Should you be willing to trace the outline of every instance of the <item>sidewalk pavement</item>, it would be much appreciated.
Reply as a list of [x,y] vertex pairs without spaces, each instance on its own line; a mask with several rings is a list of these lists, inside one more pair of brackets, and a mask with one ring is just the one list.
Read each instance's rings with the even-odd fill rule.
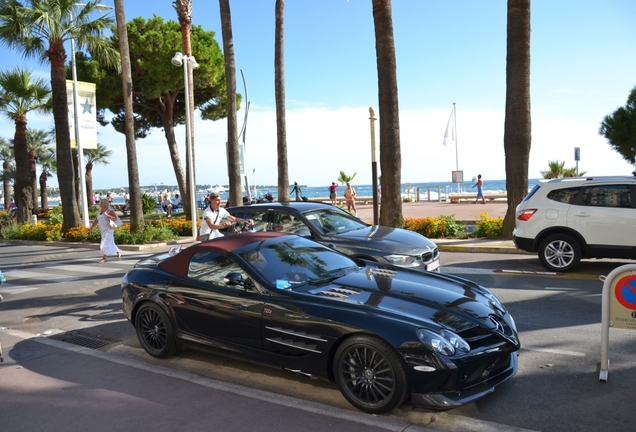
[[432,429],[406,421],[370,415],[353,409],[344,409],[224,382],[199,375],[68,343],[15,330],[0,328],[0,335],[4,350],[4,362],[0,364],[0,411],[2,430],[9,431],[27,430],[31,431],[70,432],[90,430],[94,432],[129,431],[221,430],[226,431],[258,430],[262,432],[289,430],[301,430],[309,432],[327,432],[340,430],[355,432],[407,431],[412,432],[436,432]]

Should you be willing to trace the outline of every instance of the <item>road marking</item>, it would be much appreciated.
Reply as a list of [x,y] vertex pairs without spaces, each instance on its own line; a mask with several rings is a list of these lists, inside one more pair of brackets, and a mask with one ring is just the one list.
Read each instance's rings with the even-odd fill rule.
[[55,266],[44,267],[47,268],[53,268],[57,270],[69,271],[73,272],[82,273],[86,273],[99,274],[103,275],[120,271],[126,271],[123,269],[104,266],[76,265],[53,265]]
[[557,350],[553,349],[543,348],[528,346],[525,345],[520,348],[523,350],[548,353],[555,354],[572,356],[579,357],[586,357],[586,354],[584,353],[573,351]]
[[14,286],[10,283],[2,284],[2,288],[0,288],[0,293],[9,294],[13,294],[13,295],[22,293],[37,289],[36,287],[24,287]]
[[515,270],[497,269],[493,271],[496,273],[521,274],[541,275],[556,276],[562,276],[563,274],[564,273],[554,272],[535,271]]
[[580,289],[576,288],[558,287],[544,287],[544,290],[559,291],[576,291]]

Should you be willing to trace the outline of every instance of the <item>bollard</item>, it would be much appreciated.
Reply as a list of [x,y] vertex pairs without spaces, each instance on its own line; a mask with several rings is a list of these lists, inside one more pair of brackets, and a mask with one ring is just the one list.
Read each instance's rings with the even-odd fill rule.
[[431,200],[431,194],[430,187],[431,186],[427,187],[427,201],[430,202]]
[[37,223],[37,215],[35,214],[34,213],[31,217],[31,223],[34,225],[38,224]]
[[438,186],[438,202],[441,202],[442,201],[441,196],[441,186]]
[[419,202],[420,200],[420,187],[417,187],[416,190],[416,201]]

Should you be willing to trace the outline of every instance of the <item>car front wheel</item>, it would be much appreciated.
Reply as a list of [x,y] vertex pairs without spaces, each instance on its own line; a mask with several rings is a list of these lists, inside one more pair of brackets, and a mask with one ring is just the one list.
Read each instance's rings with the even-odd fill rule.
[[169,318],[163,309],[159,306],[153,303],[146,303],[140,307],[136,315],[135,324],[136,332],[139,340],[142,346],[147,353],[155,357],[161,358],[170,356],[175,352],[177,347],[174,328]]
[[579,245],[571,236],[564,234],[555,234],[546,238],[541,244],[539,248],[539,258],[543,266],[549,270],[559,272],[567,272],[573,269],[580,262],[581,256],[581,250]]
[[347,400],[358,409],[373,414],[379,414],[389,412],[401,404],[409,394],[409,387],[404,367],[397,353],[383,341],[375,337],[364,335],[357,335],[346,340],[337,350],[334,361],[335,378],[340,391]]

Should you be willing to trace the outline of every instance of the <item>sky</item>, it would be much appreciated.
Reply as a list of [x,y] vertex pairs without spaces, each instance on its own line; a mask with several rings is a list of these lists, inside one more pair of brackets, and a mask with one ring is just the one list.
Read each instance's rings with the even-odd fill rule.
[[[397,65],[402,183],[451,182],[453,170],[461,170],[466,181],[481,173],[485,181],[505,179],[504,133],[506,77],[506,0],[393,0],[392,9]],[[629,175],[634,169],[597,133],[603,118],[625,104],[630,91],[636,86],[636,3],[632,0],[531,0],[531,93],[532,139],[528,177],[538,179],[550,160],[564,161],[566,167],[575,167],[574,147],[580,147],[579,170],[591,175]],[[349,175],[357,173],[353,184],[372,184],[370,106],[379,118],[377,70],[371,0],[286,0],[285,5],[285,87],[289,181],[311,186],[325,186],[338,179],[340,170]],[[245,93],[239,70],[245,75],[250,106],[246,131],[246,170],[251,184],[276,185],[277,177],[274,59],[275,0],[230,0],[237,76],[237,91]],[[197,184],[228,184],[225,144],[227,140],[227,120],[205,121],[195,112],[195,131]],[[136,141],[141,186],[177,184],[163,131],[155,128],[147,138]],[[128,185],[125,138],[110,127],[99,127],[98,140],[113,152],[109,165],[95,165],[93,172],[93,188],[114,190]],[[157,16],[177,21],[171,1],[124,0],[126,19]],[[193,0],[193,24],[215,32],[218,45],[223,47],[218,1]],[[0,69],[8,69],[20,63],[32,67],[35,73],[49,78],[49,66],[24,61],[19,53],[3,48]],[[456,112],[457,141],[442,142],[453,106]],[[28,116],[30,128],[52,128],[52,117]],[[182,160],[185,167],[185,130],[183,126],[175,128]],[[2,137],[13,138],[14,125],[2,118]],[[239,128],[244,124],[244,103],[237,115]],[[379,150],[379,121],[375,122],[376,144]],[[103,4],[113,6],[112,0],[102,0]]]

